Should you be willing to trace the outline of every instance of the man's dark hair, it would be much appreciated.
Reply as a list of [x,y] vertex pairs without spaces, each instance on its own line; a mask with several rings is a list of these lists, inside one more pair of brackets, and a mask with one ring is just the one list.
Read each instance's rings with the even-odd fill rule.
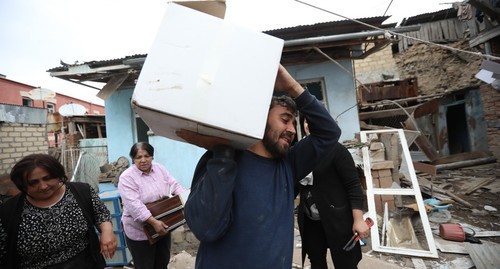
[[285,95],[281,95],[283,96],[273,96],[272,99],[269,110],[271,110],[274,106],[279,105],[286,108],[291,111],[294,115],[295,116],[297,116],[297,112],[298,113],[295,101],[289,96]]

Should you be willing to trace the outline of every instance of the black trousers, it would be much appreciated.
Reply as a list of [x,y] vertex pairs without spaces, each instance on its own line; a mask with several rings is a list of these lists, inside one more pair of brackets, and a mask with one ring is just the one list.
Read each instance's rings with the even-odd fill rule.
[[170,259],[171,239],[170,233],[161,239],[157,242],[155,244],[151,245],[148,240],[140,241],[136,241],[129,238],[125,235],[127,246],[131,253],[135,269],[167,269],[168,264]]
[[311,263],[311,269],[327,269],[327,249],[330,249],[331,257],[336,269],[356,269],[358,263],[361,258],[361,249],[358,241],[356,245],[352,250],[348,251],[342,250],[343,245],[345,245],[349,238],[343,242],[336,242],[337,240],[329,240],[324,231],[323,225],[321,221],[314,221],[305,216],[304,221],[302,240],[302,248],[307,251],[307,255]]

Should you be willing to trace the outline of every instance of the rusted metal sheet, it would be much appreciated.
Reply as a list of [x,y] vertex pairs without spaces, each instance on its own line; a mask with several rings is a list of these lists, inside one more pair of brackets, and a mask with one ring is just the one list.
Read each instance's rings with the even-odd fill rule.
[[408,78],[408,79],[396,81],[385,81],[367,84],[358,87],[358,99],[362,104],[366,104],[370,102],[385,100],[402,99],[400,98],[416,97],[418,94],[418,85],[417,78]]

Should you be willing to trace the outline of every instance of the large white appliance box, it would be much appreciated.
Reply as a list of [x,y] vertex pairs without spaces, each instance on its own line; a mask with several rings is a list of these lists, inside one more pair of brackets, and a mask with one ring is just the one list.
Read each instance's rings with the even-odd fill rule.
[[231,140],[236,148],[246,148],[261,139],[264,134],[267,116],[279,64],[284,41],[266,34],[236,25],[214,16],[170,1],[152,48],[147,56],[132,97],[132,107],[155,134],[182,141],[174,132],[180,129],[186,129],[207,135],[219,136]]

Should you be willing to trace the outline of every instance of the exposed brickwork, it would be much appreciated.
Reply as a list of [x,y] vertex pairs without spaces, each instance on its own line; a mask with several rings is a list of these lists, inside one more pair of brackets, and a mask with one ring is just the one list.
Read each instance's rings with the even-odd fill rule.
[[495,90],[492,86],[488,85],[483,85],[480,87],[480,91],[484,112],[484,116],[487,126],[488,142],[490,150],[495,156],[500,161],[500,90]]
[[47,133],[45,125],[39,124],[30,124],[8,123],[0,123],[0,174],[8,174],[15,163],[24,156],[34,153],[48,153]]
[[[390,77],[395,80],[399,80],[400,75],[394,58],[392,52],[391,46],[387,46],[387,47],[369,56],[362,60],[355,60],[354,63],[356,78],[364,84],[376,82],[383,81],[384,79],[383,75]],[[360,83],[355,83],[358,85]]]

